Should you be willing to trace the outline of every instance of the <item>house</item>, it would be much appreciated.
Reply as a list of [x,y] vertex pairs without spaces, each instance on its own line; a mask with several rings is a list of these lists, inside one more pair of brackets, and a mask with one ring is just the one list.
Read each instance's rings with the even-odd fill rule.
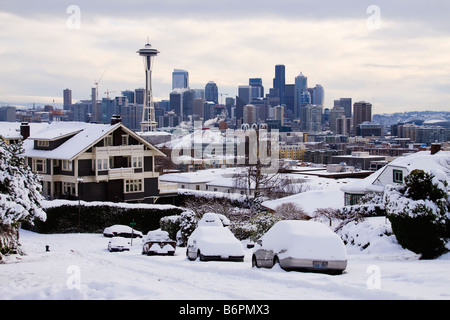
[[[54,122],[38,126],[31,126],[28,130],[29,136],[24,141],[24,145],[26,160],[33,172],[39,174],[42,178],[44,196],[51,198],[69,198],[90,201],[136,202],[155,203],[160,197],[174,197],[177,193],[176,185],[159,182],[159,175],[154,169],[156,156],[166,156],[152,145],[122,124],[119,118],[113,118],[111,124],[97,124],[78,122]],[[27,132],[24,128],[29,124],[21,124],[21,132]]]
[[344,193],[345,201],[345,205],[354,205],[358,203],[363,196],[369,193],[382,193],[386,185],[393,184],[403,184],[404,179],[412,170],[419,169],[429,172],[432,170],[441,170],[445,172],[450,182],[450,151],[437,151],[440,149],[429,151],[421,151],[410,155],[397,158],[371,175],[364,179],[355,181],[340,188]]

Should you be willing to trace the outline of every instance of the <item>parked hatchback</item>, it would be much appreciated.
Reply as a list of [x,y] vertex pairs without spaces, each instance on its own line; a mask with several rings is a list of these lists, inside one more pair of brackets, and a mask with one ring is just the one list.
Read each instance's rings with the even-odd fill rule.
[[174,255],[176,248],[176,242],[169,238],[168,232],[159,230],[148,231],[143,247],[142,254],[153,255]]
[[346,251],[343,241],[329,228],[322,223],[311,221],[287,220],[277,222],[269,231],[256,243],[252,257],[252,266],[271,268],[278,263],[282,269],[289,270],[296,270],[317,271],[338,274],[342,273],[346,268],[347,264]]
[[188,240],[186,254],[189,260],[195,260],[199,257],[201,261],[212,260],[244,261],[244,250],[241,243],[228,228],[223,226],[220,218],[215,213],[206,213],[199,222],[198,226],[191,235]]

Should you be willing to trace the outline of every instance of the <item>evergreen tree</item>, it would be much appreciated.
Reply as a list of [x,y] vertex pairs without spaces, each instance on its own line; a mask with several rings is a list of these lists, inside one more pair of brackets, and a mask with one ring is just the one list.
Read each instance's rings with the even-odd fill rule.
[[448,186],[445,173],[435,170],[428,173],[421,170],[413,170],[405,179],[405,184],[401,186],[388,186],[385,191],[384,196],[384,202],[387,215],[391,222],[393,231],[399,243],[405,248],[422,255],[422,258],[433,258],[441,254],[446,251],[446,245],[450,237],[449,231],[450,221],[450,203],[448,193]]
[[21,222],[28,222],[33,223],[35,218],[45,221],[46,215],[41,206],[41,202],[43,198],[41,194],[42,189],[39,177],[31,172],[31,169],[26,165],[22,143],[9,145],[0,139],[0,253],[9,253],[17,249],[18,227]]

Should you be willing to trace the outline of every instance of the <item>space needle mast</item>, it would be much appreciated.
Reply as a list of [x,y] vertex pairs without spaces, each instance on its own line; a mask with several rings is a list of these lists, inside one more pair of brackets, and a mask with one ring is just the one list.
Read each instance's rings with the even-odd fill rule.
[[153,101],[152,89],[151,78],[152,74],[153,58],[160,52],[152,47],[148,40],[144,48],[137,51],[143,58],[145,71],[146,81],[144,101],[141,124],[141,131],[144,132],[152,131],[156,131],[156,127],[157,123],[155,119],[155,111]]

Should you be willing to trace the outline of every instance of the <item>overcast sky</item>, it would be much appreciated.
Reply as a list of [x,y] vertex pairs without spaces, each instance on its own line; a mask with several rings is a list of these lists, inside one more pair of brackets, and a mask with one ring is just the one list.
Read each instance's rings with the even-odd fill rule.
[[[235,97],[239,85],[248,84],[248,78],[261,77],[267,94],[273,83],[275,64],[284,64],[286,68],[286,83],[294,83],[294,78],[301,72],[308,77],[308,87],[320,84],[325,88],[325,107],[333,108],[333,100],[349,96],[355,101],[366,100],[373,104],[375,113],[385,113],[421,110],[450,110],[450,0],[419,1],[411,0],[372,1],[268,0],[132,0],[122,1],[0,0],[0,103],[61,103],[63,89],[72,88],[73,100],[88,99],[94,83],[104,73],[99,85],[99,97],[105,97],[108,89],[113,97],[128,89],[133,90],[145,85],[143,64],[136,51],[143,47],[148,36],[153,47],[161,51],[154,64],[153,85],[155,100],[168,99],[171,88],[171,76],[173,69],[186,69],[189,73],[191,88],[203,88],[209,80],[216,82],[220,93]],[[80,12],[72,11],[71,5],[76,5]]]

